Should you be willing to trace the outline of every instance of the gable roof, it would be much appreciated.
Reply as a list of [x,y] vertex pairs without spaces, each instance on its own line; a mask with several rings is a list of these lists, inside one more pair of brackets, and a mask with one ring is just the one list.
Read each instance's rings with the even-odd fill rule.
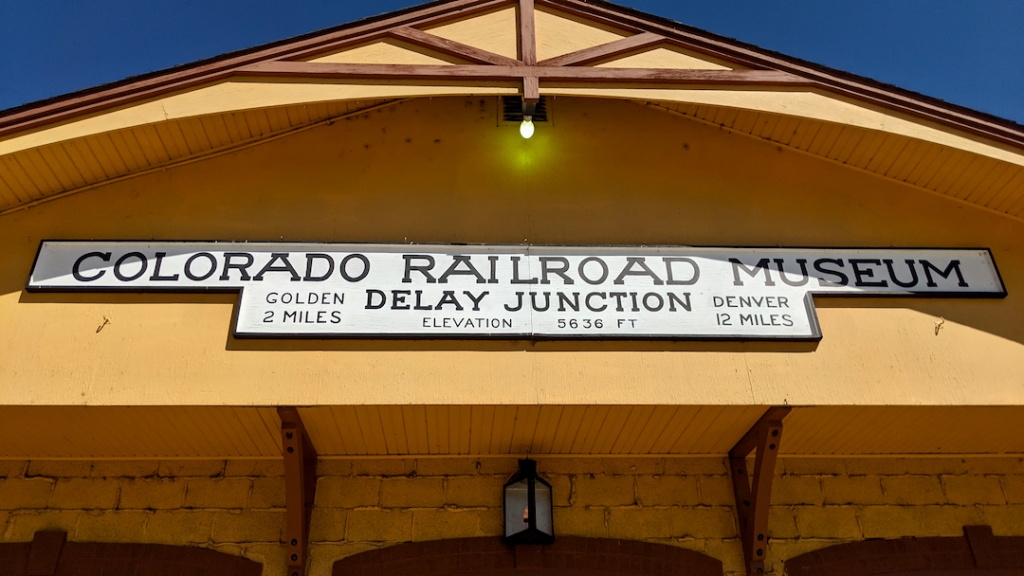
[[[468,93],[519,94],[531,100],[543,93],[635,98],[667,110],[814,153],[813,140],[824,130],[842,130],[879,146],[876,151],[850,149],[850,157],[831,160],[870,159],[860,168],[919,185],[935,182],[937,174],[921,172],[919,182],[895,169],[870,162],[882,148],[936,148],[923,153],[939,171],[957,154],[956,163],[975,166],[977,183],[961,177],[961,190],[928,188],[966,201],[985,177],[1001,184],[981,205],[1019,218],[1024,211],[1024,126],[854,75],[785,56],[641,12],[599,1],[561,0],[507,0],[444,0],[26,105],[0,112],[0,214],[92,185],[223,148],[278,135],[312,123],[404,97]],[[185,142],[145,156],[145,164],[104,169],[69,169],[64,172],[84,174],[80,179],[57,174],[31,178],[17,154],[40,154],[45,165],[76,160],[67,150],[46,162],[46,146],[73,146],[75,140],[123,130],[156,129],[163,123],[233,113],[258,115],[258,111],[283,110],[302,102],[305,118],[274,125],[270,119],[252,118],[252,122],[266,127],[206,148]],[[254,97],[243,103],[230,102],[238,93],[212,88],[239,81],[323,83],[335,79],[369,84],[400,83],[413,87],[406,90],[363,91],[349,96],[314,94],[274,98]],[[204,106],[181,96],[207,90]],[[355,56],[356,48],[379,47],[374,56]],[[773,130],[755,130],[765,115]],[[801,130],[810,135],[802,149],[798,137]],[[554,25],[564,27],[557,35],[543,33]],[[512,36],[504,45],[487,36]],[[167,103],[185,109],[175,117]],[[484,31],[467,34],[465,23]],[[307,102],[321,108],[308,113]],[[822,156],[836,147],[833,140]]]

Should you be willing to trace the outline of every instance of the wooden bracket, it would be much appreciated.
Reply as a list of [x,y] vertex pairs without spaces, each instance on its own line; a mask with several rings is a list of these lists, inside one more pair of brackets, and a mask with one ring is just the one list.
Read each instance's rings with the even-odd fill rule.
[[286,529],[287,539],[285,544],[287,554],[288,576],[304,576],[308,551],[308,540],[311,512],[313,507],[316,487],[316,469],[318,455],[310,440],[297,409],[293,407],[279,407],[278,411],[282,424],[282,445],[285,469],[286,503]]
[[[759,576],[764,574],[764,561],[768,542],[767,532],[772,482],[783,429],[782,420],[792,410],[788,407],[770,407],[729,453],[729,463],[733,481],[737,512],[748,576]],[[756,450],[752,485],[748,474],[746,457]]]

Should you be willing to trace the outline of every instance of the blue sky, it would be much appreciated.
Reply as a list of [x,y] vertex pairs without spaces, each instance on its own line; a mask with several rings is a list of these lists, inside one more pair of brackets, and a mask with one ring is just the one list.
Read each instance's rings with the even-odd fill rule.
[[[624,5],[783,53],[858,74],[1009,119],[1024,124],[1024,0],[867,0],[851,1],[805,0],[620,0]],[[304,33],[413,5],[403,0],[277,0],[166,0],[161,2],[138,0],[0,0],[0,109]]]

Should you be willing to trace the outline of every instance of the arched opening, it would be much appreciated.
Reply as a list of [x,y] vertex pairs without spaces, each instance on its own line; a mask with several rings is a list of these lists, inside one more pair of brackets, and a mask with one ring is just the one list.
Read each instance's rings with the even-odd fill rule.
[[393,576],[494,575],[519,572],[565,576],[604,574],[612,575],[723,576],[722,562],[698,552],[665,545],[636,541],[563,536],[557,538],[554,544],[546,546],[508,546],[498,537],[470,538],[409,543],[361,553],[338,560],[333,567],[333,576]]
[[994,536],[990,526],[966,526],[963,537],[928,537],[885,540],[870,540],[837,545],[804,554],[785,561],[786,571],[790,576],[959,576],[1008,576],[1024,574],[1024,536]]
[[120,543],[66,542],[66,532],[37,532],[31,543],[0,543],[0,576],[131,576],[139,574],[150,576],[261,576],[262,565],[252,560],[208,549],[158,544]]

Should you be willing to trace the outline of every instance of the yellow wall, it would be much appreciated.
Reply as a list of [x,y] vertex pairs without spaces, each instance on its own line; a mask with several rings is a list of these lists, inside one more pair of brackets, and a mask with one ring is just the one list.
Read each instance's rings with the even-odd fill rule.
[[[282,470],[280,461],[260,460],[153,461],[0,461],[0,542],[26,542],[39,529],[66,530],[70,541],[133,542],[180,544],[207,547],[261,561],[267,576],[284,573]],[[995,535],[1024,535],[1024,458],[834,459],[782,459],[777,468],[769,530],[768,574],[782,575],[782,561],[811,550],[853,540],[915,536],[961,536],[963,525],[991,524]],[[335,560],[358,552],[408,541],[502,535],[500,488],[516,466],[514,458],[430,458],[402,459],[322,460],[311,529],[311,576],[327,576]],[[722,561],[727,575],[745,574],[733,507],[732,487],[723,459],[713,458],[538,458],[538,467],[553,486],[556,534],[643,540],[698,550]]]
[[[553,103],[554,125],[539,125],[535,139],[523,141],[513,126],[498,126],[495,97],[415,100],[223,156],[134,178],[0,217],[0,403],[11,404],[539,404],[1024,404],[1024,298],[1024,223],[841,166],[624,101],[560,98]],[[991,247],[1010,294],[1003,300],[903,299],[818,300],[823,339],[818,345],[788,344],[436,342],[238,341],[229,337],[234,296],[25,294],[22,290],[41,238],[181,239],[610,244]]]

